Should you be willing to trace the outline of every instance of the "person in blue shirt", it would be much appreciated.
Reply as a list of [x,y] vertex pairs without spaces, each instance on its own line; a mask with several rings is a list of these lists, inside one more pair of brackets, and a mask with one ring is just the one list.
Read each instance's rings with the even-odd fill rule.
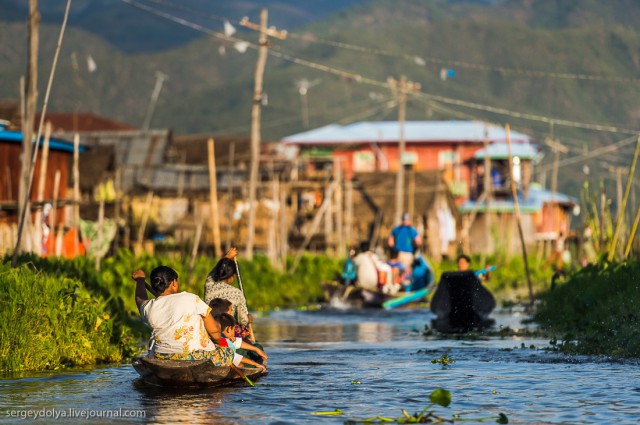
[[402,215],[402,223],[399,225],[393,228],[388,240],[388,244],[391,249],[395,249],[398,253],[398,259],[404,266],[407,273],[411,275],[416,249],[421,245],[421,240],[417,230],[411,225],[411,215],[405,211]]

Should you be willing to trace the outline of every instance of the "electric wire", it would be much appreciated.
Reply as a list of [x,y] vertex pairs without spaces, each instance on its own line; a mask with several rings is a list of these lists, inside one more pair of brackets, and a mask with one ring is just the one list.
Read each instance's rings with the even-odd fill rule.
[[[640,78],[636,77],[611,76],[583,73],[543,71],[492,65],[453,59],[447,59],[416,54],[392,51],[384,49],[364,46],[340,41],[325,39],[310,33],[287,32],[287,37],[298,41],[325,45],[373,55],[400,58],[421,66],[425,63],[430,63],[440,66],[444,65],[449,66],[483,71],[496,72],[503,74],[511,74],[537,78],[553,78],[557,79],[625,83],[640,83]],[[147,1],[197,16],[210,18],[216,20],[241,25],[241,21],[211,13],[203,13],[187,7],[162,0],[147,0]],[[254,27],[247,30],[257,31]]]
[[[629,134],[637,134],[637,131],[612,125],[590,123],[554,118],[536,114],[519,112],[512,110],[454,98],[422,92],[411,92],[407,95],[457,106],[494,113],[499,115],[569,127],[605,132]],[[294,56],[281,50],[267,49],[270,55],[289,62],[352,80],[359,83],[363,83],[386,89],[390,88],[387,83],[355,73]],[[121,0],[129,5],[167,19],[222,40],[243,43],[248,47],[258,50],[260,46],[256,43],[230,36],[211,30],[200,25],[164,12],[153,9],[134,0]]]

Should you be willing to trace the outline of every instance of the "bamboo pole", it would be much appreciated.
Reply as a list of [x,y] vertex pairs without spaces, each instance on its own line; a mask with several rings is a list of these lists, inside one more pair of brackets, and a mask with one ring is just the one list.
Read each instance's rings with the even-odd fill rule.
[[336,225],[337,243],[337,248],[336,253],[341,256],[345,254],[344,222],[343,209],[343,174],[341,169],[340,162],[337,162],[336,175],[336,179],[338,182],[334,193],[335,201]]
[[280,210],[279,208],[280,214],[280,263],[282,266],[282,270],[286,270],[286,264],[288,248],[288,230],[287,221],[288,212],[286,199],[287,197],[287,192],[284,186],[280,191]]
[[403,209],[404,191],[404,181],[405,177],[403,159],[405,152],[405,131],[406,109],[406,92],[407,80],[404,75],[400,77],[399,86],[398,109],[399,137],[398,160],[398,166],[396,180],[395,219],[395,223],[401,222],[400,221]]
[[115,204],[114,203],[115,213],[116,232],[115,234],[113,243],[114,249],[117,252],[119,248],[120,240],[119,234],[120,232],[120,220],[121,208],[122,204],[121,201],[122,175],[122,171],[120,167],[117,167],[115,173]]
[[[276,225],[277,227],[277,212],[273,209],[269,210],[269,225],[267,231],[267,256],[272,266],[276,266],[277,258]],[[272,171],[271,188],[272,208],[276,207],[277,203],[277,177],[273,176],[273,169]]]
[[517,190],[515,180],[513,174],[513,163],[511,151],[511,145],[510,128],[509,124],[505,124],[505,129],[507,138],[508,158],[509,175],[510,177],[512,194],[513,196],[518,230],[521,242],[524,263],[525,269],[529,292],[530,304],[533,305],[534,300],[533,295],[533,291],[529,268],[526,248],[522,226],[520,212],[519,204],[517,196]]
[[331,202],[330,201],[331,195],[335,189],[337,183],[334,180],[328,188],[328,196],[325,197],[314,218],[310,227],[307,231],[303,242],[299,248],[295,258],[291,267],[289,271],[290,274],[294,273],[300,261],[303,252],[306,248],[310,241],[313,235],[317,230],[320,225],[323,216],[327,211],[330,206]]
[[638,155],[640,152],[640,136],[639,134],[637,141],[634,155],[627,179],[627,182],[623,199],[622,204],[619,209],[614,236],[608,254],[607,261],[611,262],[613,259],[621,229],[623,225],[624,214],[630,191],[633,181]]
[[53,239],[53,254],[57,256],[61,253],[58,251],[57,236],[57,209],[59,188],[60,184],[61,176],[60,170],[56,170],[54,177],[52,208],[51,213],[51,230],[50,235]]
[[217,180],[215,158],[214,138],[210,138],[208,141],[208,161],[209,171],[210,193],[210,221],[214,246],[215,257],[222,257],[219,217],[217,191]]
[[79,135],[76,131],[74,135],[73,172],[73,189],[74,203],[73,212],[74,210],[73,221],[75,230],[74,247],[74,256],[79,255],[79,238],[80,232],[79,228],[80,222],[80,214],[79,210],[80,196],[79,179],[80,181],[79,168]]
[[[63,21],[61,27],[55,52],[43,104],[37,135],[35,139],[36,141],[40,140],[52,85],[62,42],[69,14],[71,0],[67,0]],[[18,237],[12,261],[12,267],[17,266],[17,256],[20,246],[24,226],[27,215],[26,213],[29,206],[29,196],[33,180],[33,173],[39,145],[37,142],[31,156],[31,164],[29,168],[28,179],[28,183],[23,194],[24,196],[24,207],[20,211],[20,216],[18,228]],[[37,9],[37,0],[30,0],[30,24],[32,17],[39,23],[40,18]],[[28,123],[28,128],[32,129],[33,120]],[[30,38],[33,32],[37,32],[30,27]],[[30,51],[30,55],[38,53]],[[23,138],[26,139],[31,140],[31,137]],[[30,79],[36,79],[35,75]],[[34,112],[33,117],[35,117],[35,105]],[[32,14],[31,11],[36,11]]]
[[327,212],[324,216],[324,231],[325,247],[327,250],[332,247],[335,242],[333,231],[334,228],[333,223],[333,212],[334,208],[333,195],[335,188],[328,189],[329,187],[325,189],[323,204],[326,199],[328,204],[327,208]]
[[[41,159],[40,166],[37,193],[37,201],[41,203],[44,197],[44,192],[46,177],[48,162],[50,137],[51,135],[51,123],[47,121],[45,128],[45,134]],[[36,234],[36,253],[42,254],[43,248],[42,244],[43,224],[43,214],[42,209],[38,209],[35,220]]]
[[[99,209],[97,231],[97,247],[99,251],[102,247],[103,239],[104,220],[105,210],[105,201],[104,196],[101,196],[99,203]],[[100,272],[102,255],[100,252],[96,252],[96,259],[95,257],[96,265],[96,270]]]
[[141,219],[141,223],[139,228],[137,237],[136,246],[140,252],[143,248],[144,236],[147,224],[154,195],[152,190],[147,193],[147,194]]
[[203,221],[201,217],[197,222],[196,232],[192,249],[190,264],[190,270],[193,270],[195,266],[195,263],[199,249],[203,227]]
[[346,243],[351,247],[353,244],[353,183],[350,181],[346,181],[345,184],[346,188],[345,189],[346,192],[345,197],[346,208],[345,215],[345,225],[346,229],[345,234]]
[[225,250],[229,250],[231,247],[231,235],[232,229],[233,207],[233,190],[234,172],[235,142],[231,142],[229,148],[229,158],[227,176],[228,192],[227,207],[226,216],[227,214],[226,237]]
[[[485,154],[484,161],[484,167],[483,184],[484,188],[483,192],[486,194],[485,203],[485,214],[484,221],[485,229],[486,247],[482,255],[486,260],[485,256],[487,252],[492,252],[494,243],[491,231],[492,224],[491,223],[491,202],[492,192],[491,169],[491,158],[489,152],[489,142],[487,125],[485,122],[484,129],[484,138],[483,142]],[[481,265],[486,266],[485,261],[483,260]]]

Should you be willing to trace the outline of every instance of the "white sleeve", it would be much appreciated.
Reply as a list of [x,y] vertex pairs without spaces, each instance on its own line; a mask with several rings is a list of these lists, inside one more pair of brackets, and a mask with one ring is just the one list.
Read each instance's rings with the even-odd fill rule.
[[234,352],[233,359],[233,363],[235,366],[239,366],[241,362],[244,357],[242,355],[235,353]]
[[236,349],[237,349],[241,348],[242,342],[242,338],[238,337],[236,337],[234,342],[233,343]]

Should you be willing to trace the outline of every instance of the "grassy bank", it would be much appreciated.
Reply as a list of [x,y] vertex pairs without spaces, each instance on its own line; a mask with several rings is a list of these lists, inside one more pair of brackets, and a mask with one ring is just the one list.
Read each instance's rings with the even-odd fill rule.
[[28,264],[12,270],[9,263],[0,265],[0,291],[4,294],[0,311],[0,371],[55,369],[69,365],[82,365],[100,362],[119,362],[129,350],[126,343],[130,330],[108,305],[107,300],[89,289],[80,280],[40,271]]
[[568,282],[543,295],[542,303],[537,312],[535,319],[543,329],[556,333],[560,350],[567,353],[595,355],[607,355],[619,357],[640,357],[640,261],[619,264],[606,264],[590,266],[573,275]]
[[[102,262],[101,271],[96,271],[94,260],[82,257],[72,260],[39,258],[35,256],[20,257],[20,267],[12,270],[7,257],[0,265],[0,289],[5,295],[0,313],[0,371],[57,369],[61,367],[121,361],[135,353],[138,342],[148,336],[148,329],[141,324],[134,300],[134,283],[130,276],[133,270],[140,268],[149,273],[155,267],[162,264],[171,266],[178,271],[181,289],[203,296],[205,278],[215,263],[215,259],[200,257],[191,271],[184,257],[134,257],[130,251],[124,250]],[[251,262],[240,260],[239,265],[250,310],[268,309],[277,307],[302,305],[320,300],[322,293],[319,283],[333,278],[340,270],[339,261],[324,257],[307,255],[303,257],[295,273],[290,275],[273,269],[265,258],[258,256]]]

